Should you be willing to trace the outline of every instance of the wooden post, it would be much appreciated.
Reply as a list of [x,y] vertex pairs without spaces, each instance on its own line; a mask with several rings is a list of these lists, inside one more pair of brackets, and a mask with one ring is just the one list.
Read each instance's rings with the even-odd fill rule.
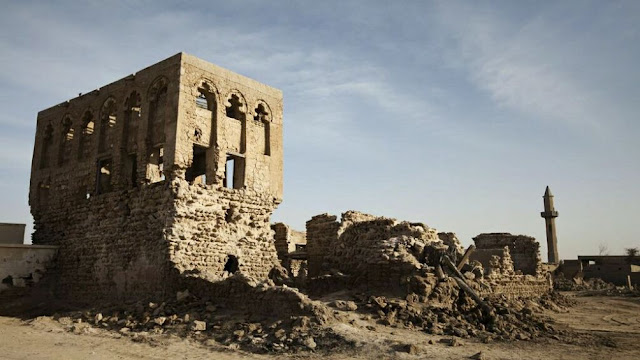
[[464,265],[468,260],[470,256],[475,250],[476,249],[475,245],[470,245],[466,251],[465,252],[462,258],[458,264],[456,268],[460,271]]

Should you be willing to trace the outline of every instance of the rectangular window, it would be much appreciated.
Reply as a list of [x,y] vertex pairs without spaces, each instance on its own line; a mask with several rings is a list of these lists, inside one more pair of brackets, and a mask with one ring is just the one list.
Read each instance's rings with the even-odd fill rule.
[[224,176],[223,186],[230,189],[242,189],[244,186],[245,158],[239,155],[227,154],[225,170],[225,178]]

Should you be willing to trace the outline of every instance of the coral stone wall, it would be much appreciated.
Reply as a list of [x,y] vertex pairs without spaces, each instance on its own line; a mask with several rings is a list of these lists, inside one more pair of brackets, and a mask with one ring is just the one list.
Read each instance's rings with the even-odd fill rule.
[[[181,53],[118,81],[39,113],[32,165],[29,201],[35,224],[33,243],[59,245],[56,264],[50,273],[55,274],[58,295],[70,297],[109,299],[139,298],[172,292],[181,287],[184,276],[219,279],[235,272],[264,279],[277,260],[269,218],[282,197],[282,95],[280,91],[185,54]],[[228,165],[231,154],[236,163],[232,169]]]
[[506,246],[509,247],[511,257],[513,260],[515,271],[519,270],[524,274],[537,275],[542,273],[541,263],[542,265],[539,249],[539,243],[532,237],[521,235],[514,235],[507,233],[484,233],[473,238],[477,249],[480,250],[476,256],[479,256],[483,249],[500,249]]
[[424,250],[427,244],[442,244],[435,230],[423,224],[403,222],[388,218],[374,216],[353,211],[343,213],[340,223],[334,221],[335,217],[324,214],[312,218],[307,224],[307,252],[309,256],[309,276],[317,276],[337,271],[349,275],[360,284],[370,289],[394,289],[402,286],[408,277],[421,268],[425,258]]
[[273,235],[270,225],[270,216],[275,206],[272,199],[248,190],[233,190],[222,188],[212,191],[211,185],[190,185],[185,181],[180,179],[173,183],[177,187],[176,210],[168,236],[170,259],[173,267],[181,273],[198,276],[211,281],[216,281],[228,276],[231,272],[225,269],[232,255],[238,262],[237,271],[255,278],[266,278],[269,272],[278,262]]

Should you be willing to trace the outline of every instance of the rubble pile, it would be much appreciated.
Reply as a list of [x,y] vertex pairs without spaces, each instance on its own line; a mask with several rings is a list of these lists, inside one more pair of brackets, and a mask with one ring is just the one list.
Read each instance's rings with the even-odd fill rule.
[[109,330],[130,338],[135,341],[155,342],[158,335],[175,335],[181,337],[188,337],[211,346],[212,342],[232,348],[240,348],[254,352],[285,352],[310,351],[318,349],[329,349],[350,343],[334,333],[326,324],[329,319],[325,314],[307,316],[303,315],[283,317],[257,317],[252,314],[237,311],[234,307],[230,307],[198,297],[185,291],[178,293],[176,299],[159,303],[155,302],[144,303],[140,302],[105,307],[83,311],[77,311],[54,315],[54,319],[58,321],[69,331],[77,333],[93,333],[96,328]]
[[612,290],[617,287],[613,284],[605,281],[599,278],[586,279],[580,278],[566,279],[562,273],[561,273],[554,277],[553,281],[553,285],[555,290],[563,291],[567,291],[606,290]]
[[[540,314],[544,308],[560,311],[563,307],[571,305],[562,296],[559,300],[557,295],[546,295],[537,302],[526,300],[515,300],[497,296],[490,301],[493,313],[487,314],[470,298],[461,291],[452,291],[449,304],[443,304],[438,302],[430,303],[419,303],[417,295],[412,294],[403,299],[369,296],[361,294],[355,297],[358,301],[359,307],[370,311],[379,322],[385,325],[420,330],[433,335],[444,335],[465,338],[476,337],[486,342],[494,340],[528,340],[543,336],[551,337],[561,335],[563,331],[553,328]],[[456,284],[448,283],[443,283],[445,287],[454,288]]]

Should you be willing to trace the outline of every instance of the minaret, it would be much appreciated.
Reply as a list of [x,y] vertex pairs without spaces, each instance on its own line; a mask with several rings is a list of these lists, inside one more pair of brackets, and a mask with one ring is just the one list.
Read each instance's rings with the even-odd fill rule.
[[557,246],[557,238],[556,233],[555,218],[558,217],[558,212],[554,208],[553,196],[548,186],[547,185],[545,193],[543,197],[544,201],[544,212],[541,212],[541,217],[545,218],[546,232],[548,252],[548,263],[555,264],[559,262]]

